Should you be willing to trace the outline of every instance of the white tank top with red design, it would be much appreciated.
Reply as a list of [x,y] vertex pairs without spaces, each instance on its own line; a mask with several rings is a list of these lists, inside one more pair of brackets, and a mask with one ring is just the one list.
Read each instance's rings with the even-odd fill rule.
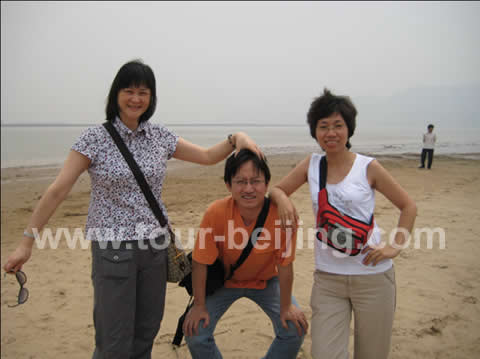
[[[341,212],[364,222],[369,222],[372,214],[375,208],[375,191],[370,187],[367,177],[367,170],[368,166],[374,158],[357,154],[351,169],[345,178],[340,182],[336,184],[326,184],[329,202]],[[366,255],[361,253],[355,256],[348,256],[322,242],[315,237],[314,241],[315,245],[315,269],[331,273],[347,275],[359,275],[379,273],[383,272],[391,268],[393,263],[391,259],[381,261],[375,266],[370,265],[366,266],[362,262]],[[308,172],[308,179],[315,218],[317,217],[318,207],[319,179],[319,167],[320,161],[323,155],[314,153],[311,157]],[[381,232],[376,223],[373,232],[367,244],[377,245],[381,243]]]

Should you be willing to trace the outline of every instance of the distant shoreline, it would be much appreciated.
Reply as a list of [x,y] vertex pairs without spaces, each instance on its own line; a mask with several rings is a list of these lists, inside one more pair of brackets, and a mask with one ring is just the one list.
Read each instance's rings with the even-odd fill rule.
[[[180,123],[167,123],[151,122],[154,124],[161,124],[168,127],[240,127],[238,126],[247,127],[304,127],[304,124],[269,124],[247,123]],[[18,124],[6,123],[2,123],[0,127],[87,127],[96,126],[101,123],[91,123],[81,124],[77,123],[69,124],[45,123],[26,123]]]
[[7,123],[7,124],[2,123],[0,127],[85,127],[94,126],[98,124],[63,124],[43,123],[38,123],[34,124],[30,123],[18,124],[11,124]]
[[[89,125],[76,123],[62,124],[46,123],[40,124],[28,124],[24,123],[16,124],[10,123],[2,124],[2,149],[1,168],[11,168],[20,166],[62,164],[71,146]],[[306,126],[264,125],[258,124],[254,126],[245,124],[239,128],[234,124],[204,124],[198,125],[189,125],[185,124],[171,125],[165,125],[171,130],[189,141],[205,147],[210,146],[234,131],[241,130],[249,134],[260,146],[267,156],[279,154],[322,152],[317,143],[312,139]],[[359,132],[352,142],[352,150],[359,153],[371,155],[376,157],[394,155],[409,158],[417,158],[421,151],[421,144],[417,134],[411,134],[408,128],[393,131],[384,128],[371,132],[367,131]],[[480,147],[478,132],[474,131],[467,131],[467,133],[449,132],[445,134],[435,150],[435,155],[454,155],[459,157],[479,159]],[[95,126],[101,126],[98,122]]]
[[[374,153],[361,151],[361,154],[379,159],[380,160],[407,160],[405,159],[415,160],[420,158],[420,154],[410,152],[400,153]],[[1,167],[1,170],[9,171],[14,170],[35,170],[56,169],[60,169],[63,165],[63,163],[46,163],[48,164],[32,165],[24,165],[5,167]],[[471,153],[463,153],[441,154],[435,155],[435,160],[459,159],[480,161],[480,153],[475,152]],[[274,153],[267,153],[268,158],[287,156],[300,156],[312,153],[308,151],[290,151],[292,152]],[[171,158],[169,167],[173,170],[186,166],[195,165]]]

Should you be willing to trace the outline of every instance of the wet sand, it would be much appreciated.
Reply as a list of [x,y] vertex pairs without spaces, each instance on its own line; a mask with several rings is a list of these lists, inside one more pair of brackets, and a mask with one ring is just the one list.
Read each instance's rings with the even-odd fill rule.
[[[439,228],[445,232],[445,249],[437,235],[433,237],[432,248],[427,248],[426,235],[416,235],[409,246],[394,260],[397,280],[397,308],[393,331],[391,359],[409,358],[475,358],[480,351],[480,248],[479,244],[480,230],[480,160],[436,155],[433,170],[417,170],[418,159],[413,156],[379,156],[379,160],[414,198],[418,206],[417,231],[423,228]],[[89,249],[70,249],[64,239],[57,249],[34,249],[31,260],[23,267],[28,277],[29,301],[18,308],[9,308],[19,290],[14,278],[2,279],[1,298],[1,358],[55,358],[67,356],[73,359],[91,357],[94,345],[92,288],[90,278],[91,255]],[[228,194],[223,183],[223,163],[210,167],[183,165],[175,161],[170,164],[163,197],[175,228],[179,229],[185,244],[189,228],[197,228],[204,211],[212,201]],[[1,205],[1,236],[2,266],[19,239],[37,201],[58,172],[58,167],[2,168]],[[266,352],[273,338],[272,326],[265,314],[248,300],[240,300],[232,306],[216,328],[216,340],[225,358],[259,358]],[[309,303],[314,265],[313,251],[307,237],[308,229],[313,227],[314,221],[307,185],[304,185],[293,197],[303,223],[302,247],[296,250],[294,294],[309,319],[311,315]],[[191,358],[184,344],[175,351],[170,344],[175,331],[178,317],[183,313],[188,300],[186,291],[175,284],[168,285],[165,317],[154,345],[153,358]],[[89,178],[85,173],[49,222],[49,226],[54,232],[57,228],[84,229],[89,200]],[[305,154],[269,155],[273,185],[303,158]],[[381,194],[377,194],[376,218],[379,225],[387,232],[396,226],[399,212]],[[298,358],[310,358],[311,337],[308,334]]]

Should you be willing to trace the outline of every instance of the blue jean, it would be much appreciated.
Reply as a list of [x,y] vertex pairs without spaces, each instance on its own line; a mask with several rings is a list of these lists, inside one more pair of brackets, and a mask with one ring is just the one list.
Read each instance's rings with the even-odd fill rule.
[[[218,322],[222,316],[235,301],[241,298],[247,298],[258,304],[263,311],[267,314],[271,321],[275,332],[275,337],[264,359],[293,359],[297,357],[297,354],[303,342],[304,336],[299,336],[296,328],[294,324],[288,321],[288,329],[283,328],[280,318],[280,293],[278,277],[274,277],[268,281],[265,289],[233,288],[223,288],[206,298],[206,305],[210,318],[210,324],[205,328],[203,328],[203,319],[198,326],[198,334],[190,337],[185,337],[189,349],[193,359],[221,359],[222,356],[215,342],[213,333]],[[298,307],[298,304],[292,295],[292,303]]]

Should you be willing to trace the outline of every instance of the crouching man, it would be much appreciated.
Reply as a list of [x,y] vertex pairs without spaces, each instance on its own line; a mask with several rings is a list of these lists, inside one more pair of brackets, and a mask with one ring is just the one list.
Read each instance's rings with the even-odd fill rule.
[[214,330],[221,317],[234,302],[241,298],[247,298],[258,304],[271,320],[275,334],[275,338],[270,346],[265,358],[270,359],[296,358],[308,328],[307,319],[292,295],[293,275],[293,261],[295,256],[296,234],[289,230],[281,230],[276,206],[271,203],[261,234],[251,238],[257,238],[251,251],[246,259],[233,273],[233,277],[225,282],[225,286],[206,298],[205,291],[207,272],[207,265],[214,263],[218,257],[223,263],[228,279],[231,266],[236,264],[248,241],[263,207],[270,177],[270,171],[265,160],[261,159],[248,150],[242,150],[235,156],[230,156],[226,162],[224,180],[231,195],[212,203],[204,214],[193,252],[193,273],[192,277],[194,300],[194,304],[185,318],[183,329],[190,352],[194,359],[216,359],[223,358],[214,340]]

